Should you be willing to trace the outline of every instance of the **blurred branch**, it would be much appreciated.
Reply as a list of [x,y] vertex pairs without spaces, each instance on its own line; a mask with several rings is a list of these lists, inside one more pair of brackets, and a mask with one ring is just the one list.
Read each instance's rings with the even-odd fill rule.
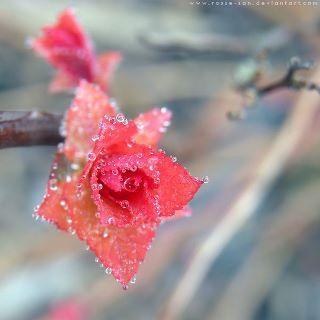
[[[313,230],[319,227],[319,199],[318,195],[319,185],[319,181],[312,181],[295,192],[293,196],[288,197],[278,212],[269,217],[261,228],[262,232],[256,242],[256,244],[251,253],[226,289],[212,313],[208,319],[217,319],[240,320],[253,319],[255,313],[274,285],[281,273],[302,243],[303,239]],[[301,214],[301,202],[308,201],[308,206],[303,209],[303,214]]]
[[[190,262],[172,294],[169,298],[160,319],[175,319],[179,318],[191,301],[212,265],[229,242],[233,237],[245,224],[253,215],[272,186],[274,182],[279,176],[290,159],[294,155],[302,140],[308,132],[313,122],[315,115],[319,112],[320,102],[319,95],[311,94],[306,91],[300,94],[290,116],[286,121],[270,149],[258,166],[254,167],[250,162],[251,171],[251,176],[247,185],[236,199],[230,203],[234,204],[224,214],[222,219],[204,239],[196,249]],[[314,72],[312,82],[320,81],[320,66]]]
[[63,140],[62,136],[60,135],[59,130],[62,119],[62,115],[50,114],[50,113],[34,111],[27,112],[23,111],[0,111],[0,149],[12,147],[42,145],[55,145]]
[[235,37],[220,35],[214,35],[210,34],[200,35],[176,34],[149,33],[140,35],[139,39],[141,43],[150,48],[162,52],[173,52],[196,53],[207,54],[217,52],[226,52],[240,54],[248,53],[248,43]]
[[303,70],[309,70],[313,65],[309,62],[303,62],[298,58],[295,57],[290,60],[289,66],[286,74],[279,80],[275,82],[260,88],[257,88],[257,95],[261,97],[262,96],[271,92],[279,89],[286,88],[298,90],[300,89],[315,90],[320,93],[320,87],[314,83],[309,83],[304,80],[298,79],[295,77],[297,72]]
[[299,90],[303,89],[320,93],[320,86],[313,82],[309,82],[306,80],[297,78],[296,73],[302,70],[310,70],[313,64],[308,61],[301,61],[299,57],[294,57],[290,59],[288,68],[286,73],[280,79],[270,83],[264,86],[258,87],[255,82],[259,79],[259,74],[260,70],[256,70],[257,74],[253,73],[252,78],[246,80],[242,85],[241,82],[238,86],[241,92],[242,90],[247,99],[247,104],[241,110],[235,111],[228,111],[227,115],[230,120],[237,120],[243,118],[244,114],[244,109],[252,106],[256,101],[258,99],[272,92],[282,89],[288,89]]
[[140,42],[144,45],[159,52],[170,53],[176,53],[174,52],[193,54],[210,54],[220,52],[235,54],[240,55],[249,54],[253,52],[264,50],[275,50],[281,48],[289,41],[292,36],[292,33],[280,28],[276,28],[268,32],[261,37],[263,40],[256,39],[252,40],[221,34],[200,34],[176,32],[166,33],[149,32],[140,35],[139,38]]

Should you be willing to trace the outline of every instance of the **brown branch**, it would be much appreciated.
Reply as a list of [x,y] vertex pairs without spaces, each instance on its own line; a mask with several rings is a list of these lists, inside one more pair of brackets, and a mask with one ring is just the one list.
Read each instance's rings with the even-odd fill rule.
[[12,147],[42,145],[55,145],[63,140],[63,137],[60,135],[59,130],[62,119],[62,115],[52,114],[44,112],[32,111],[0,111],[0,149]]
[[313,83],[309,83],[303,80],[298,79],[297,80],[295,76],[298,71],[304,70],[308,70],[312,67],[312,63],[308,62],[302,62],[299,58],[294,57],[290,61],[288,69],[286,74],[282,78],[275,82],[260,88],[256,88],[258,96],[262,96],[276,90],[284,88],[294,89],[296,90],[303,89],[320,91],[319,86]]
[[314,82],[310,82],[303,79],[297,78],[296,73],[302,70],[310,70],[313,64],[308,61],[301,61],[299,57],[294,57],[290,59],[287,71],[283,76],[283,77],[262,87],[258,87],[256,84],[257,77],[254,77],[245,82],[245,84],[239,84],[238,89],[243,92],[246,100],[245,104],[240,110],[232,111],[227,111],[227,116],[229,120],[239,120],[244,118],[246,109],[253,106],[257,101],[258,99],[263,97],[269,93],[277,91],[281,89],[302,90],[315,91],[320,94],[320,86]]

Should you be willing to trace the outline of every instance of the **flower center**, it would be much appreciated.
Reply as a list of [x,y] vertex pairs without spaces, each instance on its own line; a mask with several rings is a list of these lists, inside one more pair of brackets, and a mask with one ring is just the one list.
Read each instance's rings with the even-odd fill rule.
[[126,191],[133,192],[137,190],[140,185],[141,181],[141,177],[139,180],[138,178],[140,177],[128,177],[124,182],[123,186]]

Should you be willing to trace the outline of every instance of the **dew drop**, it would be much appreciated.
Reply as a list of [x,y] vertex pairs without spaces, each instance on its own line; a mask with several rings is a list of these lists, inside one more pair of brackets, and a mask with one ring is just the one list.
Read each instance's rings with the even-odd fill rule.
[[162,107],[160,110],[163,115],[165,113],[169,111],[168,110],[166,107]]
[[99,261],[99,260],[96,256],[95,261],[97,264]]
[[126,208],[125,209],[129,207],[129,203],[128,200],[124,200],[120,202],[120,205],[122,208]]
[[208,182],[209,184],[209,177],[207,176],[203,176],[205,177],[201,177],[203,178],[201,179],[203,183],[207,184]]
[[61,200],[60,203],[60,204],[64,209],[66,206],[67,205],[65,200]]
[[106,274],[110,275],[112,271],[111,268],[106,268],[105,271]]
[[94,142],[98,140],[99,140],[99,135],[95,135],[93,136],[92,137],[92,141]]
[[87,157],[89,161],[93,161],[97,158],[96,157],[95,153],[91,152],[89,152],[87,156]]
[[74,170],[78,170],[79,169],[79,165],[76,163],[72,163],[71,165],[71,169]]
[[136,282],[136,276],[134,276],[130,281],[131,284],[135,284]]
[[57,179],[53,179],[49,180],[49,186],[50,190],[55,191],[58,189],[57,184]]
[[119,173],[117,169],[113,169],[112,172],[113,175],[118,175],[118,173]]
[[177,161],[177,157],[173,156],[170,157],[174,163],[175,162]]
[[121,123],[125,120],[125,116],[121,113],[118,113],[116,116],[116,120]]
[[102,238],[107,238],[108,236],[108,231],[106,230],[104,231],[102,236],[104,237]]

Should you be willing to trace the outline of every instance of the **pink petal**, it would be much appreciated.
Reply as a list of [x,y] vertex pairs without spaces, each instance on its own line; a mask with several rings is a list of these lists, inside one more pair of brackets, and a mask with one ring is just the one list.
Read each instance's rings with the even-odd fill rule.
[[138,133],[135,137],[135,141],[140,144],[144,144],[153,146],[157,145],[163,134],[166,130],[170,123],[172,112],[165,108],[155,108],[150,111],[146,113],[139,115],[134,121],[138,128]]

